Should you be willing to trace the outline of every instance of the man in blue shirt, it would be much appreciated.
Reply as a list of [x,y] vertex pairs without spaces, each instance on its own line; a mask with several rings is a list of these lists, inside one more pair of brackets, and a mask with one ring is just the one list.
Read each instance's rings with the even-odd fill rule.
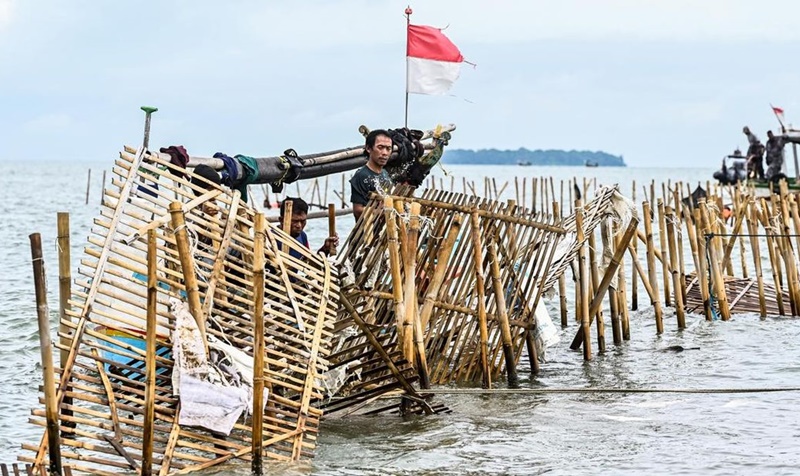
[[[296,198],[288,197],[280,204],[280,223],[283,223],[287,202],[292,202],[292,215],[291,220],[290,235],[306,248],[310,248],[308,237],[304,230],[307,222],[308,205],[302,198]],[[333,236],[326,238],[324,245],[317,251],[331,256],[331,251],[337,247],[339,241],[338,234]],[[289,254],[297,259],[301,259],[303,255],[291,248]]]
[[370,131],[366,138],[365,150],[368,156],[368,162],[357,171],[350,180],[351,188],[351,200],[355,219],[358,220],[369,200],[370,192],[377,192],[382,195],[390,193],[393,183],[387,172],[384,168],[389,160],[393,150],[393,142],[387,131],[380,129]]

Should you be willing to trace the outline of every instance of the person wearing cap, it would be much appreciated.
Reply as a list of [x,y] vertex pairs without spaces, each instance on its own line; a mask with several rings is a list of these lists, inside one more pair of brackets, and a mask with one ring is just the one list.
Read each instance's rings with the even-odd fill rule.
[[763,157],[764,151],[764,147],[755,134],[751,132],[748,126],[743,127],[743,132],[748,139],[749,145],[747,153],[748,177],[753,178],[764,179]]

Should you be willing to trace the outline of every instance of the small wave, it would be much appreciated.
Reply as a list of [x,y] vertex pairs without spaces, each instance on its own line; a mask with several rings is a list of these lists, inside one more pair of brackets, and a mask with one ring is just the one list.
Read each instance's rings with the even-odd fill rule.
[[609,420],[621,422],[641,422],[648,421],[648,419],[640,417],[630,417],[626,416],[614,415],[600,414],[601,417]]

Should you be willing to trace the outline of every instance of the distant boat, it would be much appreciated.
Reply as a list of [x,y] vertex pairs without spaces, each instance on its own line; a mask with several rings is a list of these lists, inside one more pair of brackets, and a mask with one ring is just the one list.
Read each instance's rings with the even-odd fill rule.
[[520,166],[531,166],[532,164],[532,162],[530,161],[519,161],[518,164]]
[[588,167],[599,167],[599,163],[597,162],[592,162],[587,160],[585,163],[585,166]]

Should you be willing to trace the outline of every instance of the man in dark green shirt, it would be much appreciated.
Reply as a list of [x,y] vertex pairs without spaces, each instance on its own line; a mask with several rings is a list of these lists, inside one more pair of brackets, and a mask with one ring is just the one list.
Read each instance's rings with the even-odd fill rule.
[[358,220],[369,200],[370,192],[376,192],[382,195],[390,192],[393,185],[392,181],[384,167],[388,161],[392,152],[393,142],[387,131],[379,129],[372,131],[367,135],[365,149],[368,156],[368,162],[357,171],[350,180],[351,188],[351,200],[356,221]]

